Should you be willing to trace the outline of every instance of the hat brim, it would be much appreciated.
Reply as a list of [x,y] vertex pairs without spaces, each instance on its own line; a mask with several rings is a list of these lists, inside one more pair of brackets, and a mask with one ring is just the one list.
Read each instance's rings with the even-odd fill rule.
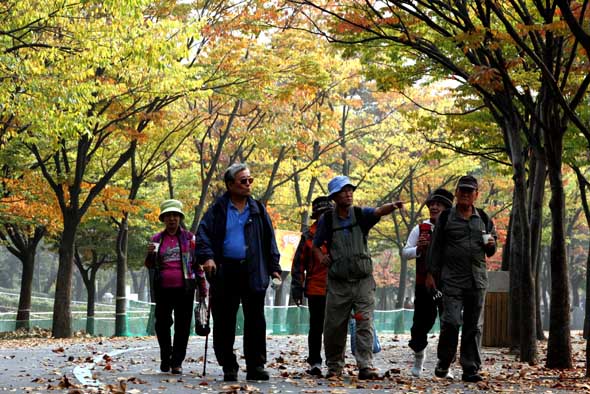
[[477,187],[471,184],[462,183],[457,185],[457,188],[468,188],[476,190],[477,188]]
[[163,222],[164,220],[164,215],[168,213],[173,212],[178,213],[181,217],[181,219],[184,219],[184,215],[185,216],[183,212],[177,208],[172,207],[167,209],[166,209],[160,213],[159,218],[160,222]]
[[333,199],[334,195],[335,195],[340,192],[347,186],[351,186],[353,190],[354,191],[355,191],[357,187],[354,185],[350,183],[347,183],[339,188],[339,190],[331,192],[329,196],[330,199]]
[[452,202],[447,200],[442,197],[435,197],[433,198],[427,199],[425,203],[428,207],[432,202],[438,202],[442,204],[446,207],[448,208],[452,207]]

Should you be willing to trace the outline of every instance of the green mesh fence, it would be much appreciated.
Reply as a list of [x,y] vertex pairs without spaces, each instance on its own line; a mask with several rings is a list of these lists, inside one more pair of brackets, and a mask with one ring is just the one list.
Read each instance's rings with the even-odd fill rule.
[[[268,334],[275,335],[300,334],[307,334],[309,326],[309,316],[307,307],[273,307],[267,306],[265,310],[265,314]],[[377,332],[402,334],[409,333],[412,324],[413,310],[393,310],[389,311],[375,311],[374,319]],[[137,336],[154,335],[153,322],[154,309],[148,304],[143,304],[148,306],[139,310],[128,309],[126,324],[127,330],[124,336]],[[97,313],[94,319],[94,330],[93,335],[111,336],[115,334],[115,316],[114,310]],[[48,329],[52,327],[51,313],[33,313],[29,326]],[[0,332],[14,331],[16,327],[15,317],[16,313],[0,313]],[[82,312],[73,312],[72,327],[74,331],[87,331],[87,317]],[[243,312],[239,308],[236,331],[237,335],[243,335]],[[439,324],[438,319],[431,332],[439,332]]]
[[[299,334],[307,334],[309,326],[309,316],[307,307],[287,306],[278,307],[268,306],[264,308],[268,334],[276,335]],[[106,304],[96,303],[95,308],[95,317],[89,323],[86,316],[86,302],[73,302],[71,306],[72,312],[72,331],[83,331],[94,335],[111,336],[115,335],[115,308],[113,304]],[[139,336],[154,335],[154,316],[155,308],[153,304],[130,300],[127,306],[127,312],[125,324],[126,330],[123,336]],[[410,332],[413,316],[413,310],[403,310],[375,311],[374,319],[377,332],[402,334]],[[29,327],[36,327],[50,330],[52,326],[53,299],[33,296],[31,317]],[[16,311],[18,307],[18,294],[0,292],[0,305],[5,312],[0,313],[0,332],[9,332],[16,330]],[[236,331],[237,335],[243,335],[243,313],[239,307]],[[439,332],[439,324],[438,319],[431,332]]]

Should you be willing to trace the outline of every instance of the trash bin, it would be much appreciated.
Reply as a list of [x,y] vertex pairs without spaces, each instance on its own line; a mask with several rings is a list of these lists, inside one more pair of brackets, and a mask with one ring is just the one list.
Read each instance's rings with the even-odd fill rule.
[[484,311],[484,319],[482,339],[482,345],[490,347],[506,347],[510,346],[509,328],[508,322],[509,314],[509,271],[488,271],[489,286],[486,295]]

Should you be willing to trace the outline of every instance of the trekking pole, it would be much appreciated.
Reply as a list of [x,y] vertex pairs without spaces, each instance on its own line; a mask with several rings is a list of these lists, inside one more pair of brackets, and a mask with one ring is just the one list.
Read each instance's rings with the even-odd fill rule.
[[210,299],[207,305],[207,311],[206,326],[208,330],[207,331],[205,342],[204,359],[202,376],[204,377],[206,374],[207,357],[208,347],[208,339],[210,331],[210,324],[209,326],[210,318],[210,314],[211,304]]

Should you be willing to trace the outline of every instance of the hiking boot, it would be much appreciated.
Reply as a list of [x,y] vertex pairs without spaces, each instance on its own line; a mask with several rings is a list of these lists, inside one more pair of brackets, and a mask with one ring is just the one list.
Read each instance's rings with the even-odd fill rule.
[[161,362],[160,367],[160,371],[163,372],[169,372],[170,370],[170,360],[168,359],[163,359]]
[[232,372],[225,372],[224,375],[224,382],[234,382],[238,380],[238,374],[236,370],[236,372],[230,371]]
[[224,381],[227,382],[234,382],[238,380],[238,367],[234,367],[236,368],[224,368],[223,373],[224,371]]
[[341,378],[342,374],[342,371],[328,370],[328,372],[326,375],[326,379],[336,379]]
[[251,380],[264,381],[269,380],[270,377],[268,372],[261,366],[253,368],[247,370],[247,374],[246,378],[247,380]]
[[361,380],[373,380],[380,379],[380,377],[377,369],[372,368],[361,368],[358,374],[358,379]]
[[310,369],[307,370],[306,373],[311,374],[309,375],[320,377],[322,376],[321,365],[319,364],[313,364]]
[[176,367],[172,367],[171,369],[171,373],[177,375],[181,375],[183,371],[182,368],[183,367],[178,366]]
[[443,365],[440,359],[437,363],[436,367],[434,372],[437,377],[441,378],[445,378],[450,380],[455,379],[451,371],[450,373],[449,366]]
[[484,380],[483,379],[483,378],[478,372],[471,374],[465,374],[465,372],[462,376],[462,380],[465,382],[469,382],[476,383]]
[[421,377],[422,369],[423,371],[423,366],[425,359],[425,349],[417,353],[416,351],[414,354],[414,364],[411,370],[411,374],[416,377]]

